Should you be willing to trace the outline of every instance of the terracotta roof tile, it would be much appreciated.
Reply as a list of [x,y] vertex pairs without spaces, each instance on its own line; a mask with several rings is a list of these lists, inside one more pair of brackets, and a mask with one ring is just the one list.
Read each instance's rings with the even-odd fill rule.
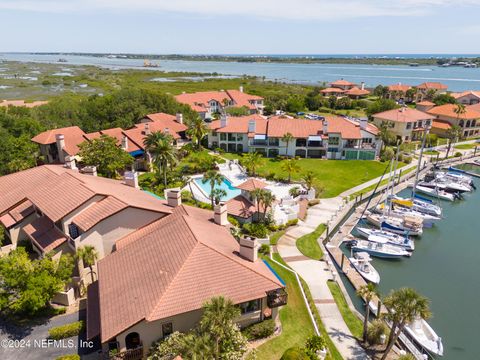
[[480,112],[480,103],[476,104],[467,106],[468,109],[473,110],[479,112]]
[[262,189],[266,187],[268,185],[262,181],[259,180],[254,178],[249,178],[249,179],[239,185],[235,186],[238,188],[247,191],[252,191],[256,189]]
[[72,220],[83,232],[87,231],[101,221],[128,207],[125,203],[119,200],[112,196],[108,196],[103,199],[97,202],[86,209],[74,218]]
[[475,91],[470,90],[459,93],[451,93],[450,95],[457,99],[461,97],[472,95],[473,96],[480,99],[480,91]]
[[366,95],[370,94],[370,91],[365,89],[363,89],[363,90],[357,87],[353,87],[345,92],[345,94],[349,95],[358,96]]
[[425,100],[423,101],[422,101],[418,103],[417,104],[417,105],[428,106],[435,106],[435,103]]
[[226,202],[228,214],[239,217],[247,219],[251,217],[256,211],[255,206],[251,202],[241,195],[239,195],[231,199]]
[[439,106],[434,107],[428,110],[428,113],[438,116],[443,116],[451,118],[468,119],[480,119],[480,112],[475,110],[470,107],[465,107],[465,113],[461,114],[454,113],[458,106],[455,104],[447,104]]
[[438,90],[445,90],[449,87],[448,86],[439,82],[425,82],[417,86],[418,89],[427,90],[431,89]]
[[329,87],[327,88],[323,89],[319,92],[324,93],[343,93],[346,91],[339,88]]
[[385,120],[397,122],[414,122],[420,120],[426,120],[433,119],[433,116],[424,112],[414,109],[407,107],[402,108],[394,109],[372,115],[373,117],[381,120]]
[[405,92],[412,88],[413,87],[409,85],[399,84],[388,85],[388,90],[390,91]]
[[443,130],[447,130],[451,128],[451,124],[445,121],[439,120],[433,120],[432,124],[432,128],[442,129]]
[[337,80],[331,83],[330,84],[330,85],[335,86],[353,86],[357,84],[350,82],[343,79],[339,79],[341,80]]
[[61,245],[68,240],[67,239],[66,236],[59,230],[55,227],[53,222],[45,216],[43,216],[36,219],[24,227],[23,230],[35,244],[38,247],[45,253],[47,253]]
[[79,150],[78,145],[85,141],[84,132],[77,126],[68,127],[57,129],[49,130],[41,133],[32,138],[32,141],[43,145],[52,144],[56,143],[56,134],[63,134],[65,142],[65,152],[69,155],[73,156],[77,154]]
[[267,134],[267,120],[263,116],[256,114],[246,116],[238,117],[227,117],[227,126],[221,128],[221,121],[219,120],[212,121],[210,124],[210,128],[215,131],[219,133],[241,133],[248,134],[249,127],[248,126],[250,121],[254,120],[256,124],[255,130],[255,134]]
[[8,212],[0,217],[0,221],[4,226],[4,227],[8,229],[10,227],[16,224],[17,222]]
[[178,102],[192,106],[192,109],[199,112],[206,111],[209,101],[214,100],[223,105],[224,101],[232,102],[238,107],[246,106],[250,109],[255,109],[255,106],[250,103],[249,100],[259,100],[263,99],[262,97],[241,92],[238,90],[229,90],[225,91],[211,91],[181,94],[176,96],[175,97]]
[[273,137],[282,138],[286,133],[290,133],[296,138],[308,138],[308,136],[312,136],[321,135],[323,127],[323,122],[318,120],[300,119],[295,119],[287,118],[279,116],[275,116],[268,119],[268,136]]

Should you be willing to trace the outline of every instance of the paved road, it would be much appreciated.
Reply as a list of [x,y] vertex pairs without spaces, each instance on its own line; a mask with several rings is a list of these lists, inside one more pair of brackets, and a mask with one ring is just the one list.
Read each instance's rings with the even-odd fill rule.
[[[85,319],[85,310],[72,314],[57,316],[45,321],[36,323],[37,324],[27,327],[19,327],[8,323],[0,319],[0,344],[3,344],[0,348],[0,360],[52,360],[61,355],[83,353],[87,352],[85,348],[79,351],[79,341],[84,340],[83,336],[79,339],[79,337],[72,337],[60,342],[56,344],[47,344],[41,342],[48,339],[48,331],[51,327],[58,326]],[[3,346],[6,340],[10,340],[17,343],[16,347],[9,343],[7,347]]]

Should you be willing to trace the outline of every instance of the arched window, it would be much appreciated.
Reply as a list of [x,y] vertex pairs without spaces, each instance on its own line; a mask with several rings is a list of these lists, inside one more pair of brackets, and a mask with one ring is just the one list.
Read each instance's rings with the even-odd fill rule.
[[475,127],[476,125],[476,120],[472,120],[471,125],[471,127]]
[[460,127],[464,127],[464,121],[462,120],[460,120],[459,125]]
[[125,339],[126,347],[127,350],[132,349],[138,348],[141,344],[140,337],[138,333],[136,332],[132,332],[127,335]]
[[470,127],[470,120],[467,120],[466,125],[467,128]]

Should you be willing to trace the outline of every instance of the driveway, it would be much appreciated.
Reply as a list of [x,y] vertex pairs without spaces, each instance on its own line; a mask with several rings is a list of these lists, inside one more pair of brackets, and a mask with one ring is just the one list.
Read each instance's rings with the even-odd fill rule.
[[68,324],[80,320],[85,320],[85,311],[81,311],[73,314],[61,315],[42,321],[38,321],[34,324],[29,326],[16,326],[0,318],[0,359],[11,360],[42,360],[46,359],[53,360],[60,355],[73,354],[85,354],[90,352],[94,349],[89,349],[85,346],[80,346],[80,341],[85,341],[85,334],[54,342],[47,342],[48,336],[48,330],[52,327]]

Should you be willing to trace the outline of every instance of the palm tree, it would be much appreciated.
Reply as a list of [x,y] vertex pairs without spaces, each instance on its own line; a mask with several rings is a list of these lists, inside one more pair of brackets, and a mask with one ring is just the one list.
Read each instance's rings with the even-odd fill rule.
[[77,258],[82,260],[84,268],[85,266],[89,267],[91,276],[91,281],[93,284],[94,280],[94,275],[93,266],[98,258],[98,253],[95,248],[94,246],[88,245],[83,246],[85,247],[81,247],[77,249]]
[[381,360],[385,360],[396,341],[406,325],[418,318],[427,319],[432,315],[429,308],[429,300],[425,297],[417,293],[414,289],[408,288],[402,288],[397,290],[393,290],[384,300],[385,305],[389,311],[385,316],[387,320],[391,321],[392,325],[391,330],[386,348]]
[[157,177],[160,177],[160,171],[163,171],[164,185],[167,186],[167,170],[169,166],[173,166],[178,162],[177,151],[173,144],[173,138],[171,135],[163,133],[158,131],[147,135],[144,140],[145,149],[152,157],[153,161],[157,168],[159,173]]
[[307,191],[310,191],[314,184],[315,178],[315,174],[311,171],[309,171],[304,174],[302,179],[305,184],[305,186],[307,189]]
[[227,196],[227,192],[224,189],[216,188],[211,192],[210,196],[212,200],[214,205],[218,205],[220,202],[222,198]]
[[201,118],[197,116],[188,124],[187,135],[191,138],[195,148],[198,150],[201,149],[201,142],[203,139],[207,134],[209,129],[207,125]]
[[201,182],[205,183],[209,182],[210,186],[210,192],[209,196],[211,200],[211,204],[213,208],[215,204],[215,198],[216,194],[214,190],[215,190],[215,185],[216,185],[220,186],[224,180],[225,178],[222,174],[214,170],[208,170],[204,175]]
[[250,192],[250,194],[252,201],[254,201],[256,205],[257,222],[259,221],[260,205],[263,203],[265,194],[265,190],[257,188]]
[[288,181],[290,184],[292,174],[297,173],[300,171],[300,167],[297,162],[299,160],[293,159],[287,159],[283,161],[281,165],[282,170],[288,173]]
[[266,214],[269,208],[270,209],[271,208],[276,199],[275,195],[270,191],[266,190],[263,190],[264,193],[263,194],[262,200],[264,209],[263,214],[263,219],[264,223],[266,219]]
[[361,297],[365,300],[365,314],[363,328],[363,341],[366,342],[367,340],[367,333],[369,318],[370,307],[369,306],[370,302],[374,297],[377,293],[375,285],[376,284],[370,283],[367,284],[362,286],[357,290],[357,295]]
[[289,156],[288,155],[288,151],[289,143],[294,140],[294,136],[289,132],[283,135],[282,140],[282,141],[286,143],[286,150],[285,155]]
[[212,357],[215,359],[219,359],[220,343],[223,342],[228,334],[228,329],[236,318],[240,316],[240,309],[234,305],[232,301],[221,296],[218,297],[214,297],[203,305],[204,312],[199,325],[200,330],[204,333],[208,333],[214,338],[214,352],[216,356]]
[[448,140],[448,145],[446,154],[445,158],[448,158],[449,153],[451,149],[452,144],[454,143],[456,139],[460,138],[462,134],[462,128],[457,125],[454,125],[446,131],[446,135],[445,135]]
[[262,155],[256,152],[251,152],[253,153],[248,153],[244,155],[243,159],[243,163],[247,169],[247,171],[253,176],[257,175],[256,174],[256,169],[261,166],[263,162],[263,158]]

